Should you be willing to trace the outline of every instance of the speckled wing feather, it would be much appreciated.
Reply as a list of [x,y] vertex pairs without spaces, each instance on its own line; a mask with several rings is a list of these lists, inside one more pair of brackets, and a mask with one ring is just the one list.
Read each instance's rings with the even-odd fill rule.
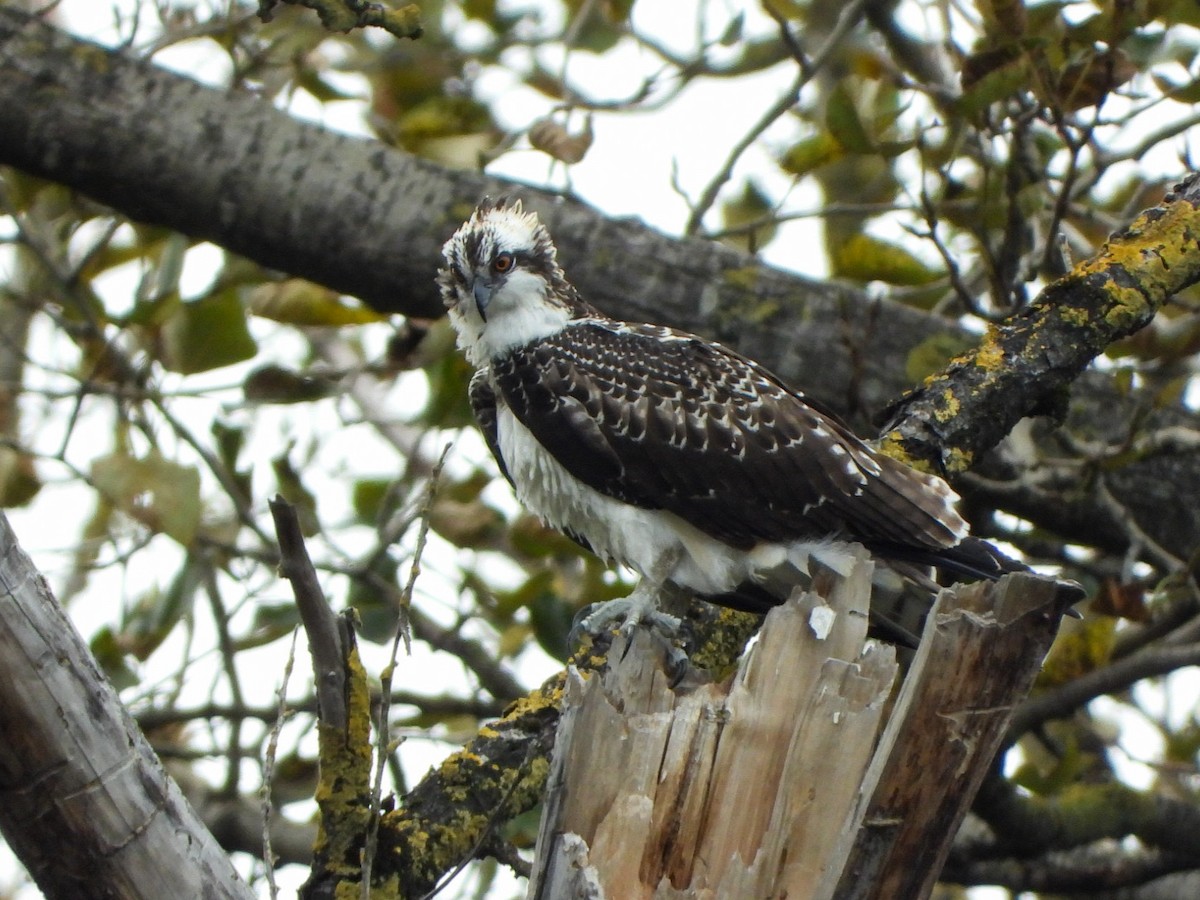
[[[487,370],[482,369],[475,372],[470,383],[468,393],[469,401],[483,436],[488,447],[497,463],[501,473],[512,486],[516,487],[501,450],[498,432],[498,417],[495,392],[491,385]],[[565,527],[562,532],[568,537],[590,552],[594,549],[585,538]]]
[[473,374],[468,390],[468,399],[482,434],[488,447],[496,461],[502,474],[509,483],[513,485],[513,480],[508,470],[499,446],[496,400],[495,392],[490,383],[487,371],[481,368]]
[[622,323],[597,317],[578,320],[556,334],[513,351],[491,364],[495,385],[514,414],[574,477],[602,493],[646,509],[667,509],[730,546],[747,549],[759,543],[835,537],[938,551],[957,543],[966,530],[943,483],[876,454],[833,417],[820,412],[764,368],[720,345],[668,328]]

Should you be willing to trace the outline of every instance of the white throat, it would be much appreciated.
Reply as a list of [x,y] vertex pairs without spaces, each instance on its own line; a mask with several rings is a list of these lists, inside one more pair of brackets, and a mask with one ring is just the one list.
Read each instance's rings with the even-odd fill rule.
[[451,321],[457,332],[459,345],[473,366],[481,367],[515,348],[554,334],[564,328],[572,315],[565,305],[547,300],[545,280],[531,273],[518,271],[493,296],[486,312],[486,322],[482,319],[472,299],[468,297],[460,301],[450,312]]

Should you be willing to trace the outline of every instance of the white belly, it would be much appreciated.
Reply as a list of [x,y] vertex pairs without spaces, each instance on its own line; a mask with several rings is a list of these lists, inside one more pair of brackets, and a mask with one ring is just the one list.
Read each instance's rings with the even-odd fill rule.
[[[809,555],[818,555],[822,562],[838,570],[845,564],[835,542],[801,542],[791,545],[762,544],[747,552],[729,546],[694,527],[670,511],[641,509],[600,494],[571,475],[502,404],[498,409],[497,427],[499,447],[521,503],[553,527],[584,538],[598,556],[632,568],[642,576],[663,577],[675,584],[701,594],[725,593],[750,580],[757,580],[784,566],[806,574]],[[663,559],[673,560],[670,570],[662,573],[660,564]]]

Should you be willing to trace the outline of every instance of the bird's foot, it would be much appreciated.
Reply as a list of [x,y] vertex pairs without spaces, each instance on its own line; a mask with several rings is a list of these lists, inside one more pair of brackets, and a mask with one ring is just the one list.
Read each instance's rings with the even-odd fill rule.
[[668,634],[678,633],[682,624],[680,618],[660,610],[653,601],[648,602],[643,598],[635,598],[636,591],[628,597],[595,604],[585,608],[583,617],[574,625],[592,634],[617,628],[628,633],[641,624]]
[[634,630],[643,627],[659,640],[666,656],[666,668],[673,686],[678,683],[690,664],[686,650],[690,637],[682,619],[659,608],[662,591],[645,589],[641,585],[625,598],[596,603],[584,608],[576,617],[570,633],[571,646],[578,647],[587,637],[593,645],[606,646],[616,636],[622,636],[626,654],[631,646]]

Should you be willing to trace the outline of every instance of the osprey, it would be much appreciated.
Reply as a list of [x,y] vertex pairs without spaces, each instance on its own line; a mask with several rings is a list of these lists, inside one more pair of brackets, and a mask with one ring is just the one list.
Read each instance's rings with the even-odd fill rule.
[[930,586],[929,566],[990,579],[1020,566],[977,539],[967,538],[967,524],[956,510],[957,496],[945,481],[878,453],[834,417],[756,362],[716,342],[672,328],[614,320],[583,301],[556,261],[556,247],[535,214],[504,199],[484,201],[445,245],[439,286],[461,349],[475,368],[469,399],[489,447],[523,506],[604,559],[630,567],[643,578],[632,596],[635,619],[652,609],[664,591],[683,591],[732,608],[761,612],[783,601],[813,560],[843,571],[849,542],[863,543],[882,564]]

